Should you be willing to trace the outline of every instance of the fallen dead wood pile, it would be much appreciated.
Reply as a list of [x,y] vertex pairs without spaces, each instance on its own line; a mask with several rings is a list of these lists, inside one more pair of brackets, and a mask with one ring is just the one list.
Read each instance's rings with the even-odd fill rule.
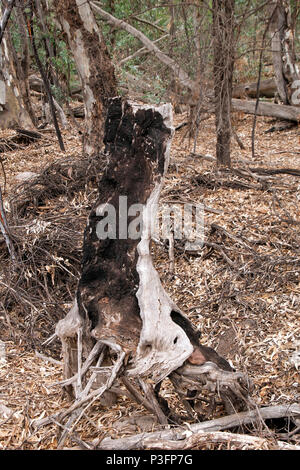
[[[239,450],[300,450],[299,434],[300,426],[300,405],[296,404],[270,406],[233,414],[219,418],[188,425],[186,423],[181,426],[170,426],[149,432],[143,432],[125,437],[115,439],[104,435],[88,442],[79,438],[72,427],[61,426],[63,431],[63,435],[67,435],[70,441],[79,445],[75,447],[64,447],[64,449],[91,450],[112,450],[116,451],[133,450],[218,450],[222,449]],[[45,424],[46,420],[35,420],[30,424],[36,431]],[[283,421],[287,422],[286,432],[279,431]],[[59,425],[60,415],[51,418],[53,423]]]
[[[274,406],[238,413],[213,420],[195,424],[190,424],[186,429],[177,427],[165,430],[139,434],[133,436],[117,439],[105,438],[98,444],[94,443],[96,449],[107,450],[136,450],[149,449],[172,450],[197,449],[206,448],[210,444],[217,444],[224,443],[227,445],[233,445],[236,449],[241,448],[272,449],[300,450],[300,445],[295,445],[281,441],[276,438],[276,434],[266,427],[265,422],[268,420],[275,420],[281,418],[286,418],[294,422],[293,431],[299,432],[300,405],[296,404],[290,405],[284,405]],[[251,427],[256,427],[258,433],[263,434],[258,431],[258,427],[264,428],[265,437],[245,434],[221,431],[235,428],[240,430]],[[285,436],[281,435],[287,439],[292,439],[292,431]]]
[[[17,186],[9,201],[9,210],[7,214],[13,244],[19,260],[18,264],[12,270],[9,261],[9,253],[4,243],[0,244],[0,257],[4,275],[0,281],[0,304],[12,331],[17,331],[27,339],[29,344],[35,344],[36,339],[48,338],[56,322],[64,313],[64,304],[70,302],[70,285],[75,287],[79,275],[82,247],[82,235],[90,205],[94,199],[99,177],[105,166],[106,157],[95,159],[65,159],[56,161],[45,168],[43,172]],[[19,321],[18,314],[22,315],[22,322]],[[13,309],[14,315],[10,313]]]
[[17,128],[15,130],[15,134],[7,138],[0,138],[0,153],[7,152],[17,149],[23,145],[28,145],[33,142],[42,138],[42,136],[39,132],[26,130],[27,129]]
[[[269,193],[274,216],[282,223],[286,224],[284,231],[275,225],[267,229],[251,224],[251,232],[255,230],[256,234],[249,237],[246,226],[240,234],[229,230],[215,223],[205,226],[206,234],[203,247],[200,251],[188,251],[184,249],[184,243],[180,240],[175,240],[174,247],[175,252],[194,257],[200,257],[201,260],[208,259],[212,256],[223,259],[229,277],[227,281],[231,292],[234,284],[238,282],[240,292],[237,297],[233,294],[237,303],[249,292],[260,292],[272,285],[272,290],[296,281],[297,274],[300,264],[300,256],[298,244],[299,237],[293,226],[300,223],[285,207],[284,200],[280,194],[281,191],[288,190],[296,195],[298,186],[297,179],[300,174],[299,170],[295,169],[281,168],[275,169],[238,167],[230,170],[204,172],[191,176],[191,184],[204,190],[214,192],[222,188],[238,191],[257,191]],[[206,300],[212,304],[225,301],[224,286],[221,282],[218,289],[221,298]],[[289,180],[283,181],[275,176],[285,174],[296,181],[295,185],[289,184]],[[165,247],[168,249],[168,242]]]

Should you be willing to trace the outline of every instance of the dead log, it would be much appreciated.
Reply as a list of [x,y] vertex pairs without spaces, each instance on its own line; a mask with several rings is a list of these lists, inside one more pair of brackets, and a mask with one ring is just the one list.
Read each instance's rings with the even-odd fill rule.
[[35,142],[43,136],[39,132],[33,131],[27,129],[19,128],[15,128],[16,134],[8,138],[0,138],[0,153],[9,152],[19,148],[24,145],[28,145],[33,142]]
[[113,439],[109,437],[104,438],[97,448],[100,450],[136,450],[149,449],[151,445],[153,446],[159,442],[170,441],[177,442],[184,441],[189,437],[201,433],[212,433],[244,426],[256,425],[268,419],[272,420],[286,417],[293,421],[299,418],[300,408],[299,404],[293,404],[281,405],[266,407],[234,414],[216,419],[199,423],[189,425],[185,430],[182,426],[160,431],[150,432],[137,434],[133,436],[117,439]]
[[[36,131],[29,130],[21,128],[16,128],[15,130],[17,133],[17,139],[19,136],[19,143],[30,143],[42,138],[42,134]],[[23,137],[23,141],[21,142],[21,140]]]
[[[236,85],[233,89],[233,98],[242,99],[247,97],[252,98],[257,98],[257,82],[245,83],[247,84]],[[270,79],[260,81],[259,97],[273,98],[277,92],[277,88],[276,83],[274,78]]]
[[72,115],[76,118],[84,118],[85,116],[85,114],[84,105],[79,105],[81,106],[76,106],[78,107],[68,109],[66,113],[68,116]]
[[[109,163],[99,185],[99,197],[90,214],[84,237],[82,272],[73,307],[66,317],[57,324],[56,332],[62,342],[64,366],[64,377],[74,389],[77,403],[64,412],[63,419],[86,403],[89,398],[95,399],[101,391],[101,398],[116,380],[125,376],[130,382],[128,391],[134,390],[132,381],[139,383],[149,408],[159,417],[160,422],[164,421],[158,407],[159,399],[150,391],[148,381],[157,384],[170,375],[174,384],[180,387],[179,396],[184,397],[186,384],[200,395],[202,388],[218,396],[226,406],[231,402],[238,410],[249,405],[248,395],[251,388],[248,378],[244,374],[234,371],[226,360],[218,355],[214,350],[199,343],[199,334],[186,316],[167,294],[152,263],[150,248],[153,224],[152,219],[156,212],[164,177],[168,167],[171,140],[174,132],[170,104],[157,107],[141,106],[116,98],[111,101],[106,121],[104,142]],[[84,384],[89,367],[81,366],[83,360],[85,365],[97,343],[108,346],[103,366],[95,368],[98,391],[84,393]],[[97,361],[98,351],[93,357],[93,367]],[[114,381],[108,378],[114,369]],[[115,364],[116,351],[119,358]]]
[[[257,111],[256,115],[270,117],[287,120],[298,122],[300,118],[300,107],[284,105],[262,102],[260,102]],[[236,99],[232,99],[232,107],[233,111],[237,111],[246,113],[251,114],[255,114],[255,101],[249,101]]]

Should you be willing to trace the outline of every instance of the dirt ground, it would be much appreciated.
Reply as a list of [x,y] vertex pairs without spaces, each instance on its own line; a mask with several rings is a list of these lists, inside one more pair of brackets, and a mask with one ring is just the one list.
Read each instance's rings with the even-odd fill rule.
[[[246,149],[242,151],[236,141],[232,141],[232,154],[233,168],[238,168],[239,172],[223,173],[217,170],[211,158],[215,151],[214,118],[202,122],[194,155],[192,153],[194,142],[186,137],[186,127],[175,133],[169,171],[162,194],[162,202],[204,204],[205,237],[212,244],[205,247],[196,255],[185,254],[179,241],[175,241],[175,265],[172,273],[167,249],[163,243],[153,244],[153,254],[156,268],[168,293],[201,331],[201,343],[214,348],[229,361],[234,368],[246,372],[254,382],[253,399],[258,406],[295,403],[300,401],[299,369],[300,365],[300,260],[299,235],[300,213],[300,177],[287,174],[268,175],[252,171],[257,168],[272,169],[300,169],[300,147],[298,127],[282,132],[265,133],[274,124],[270,118],[258,118],[256,133],[256,157],[251,156],[252,117],[239,114],[234,116],[235,128]],[[51,355],[42,345],[45,337],[35,341],[35,350],[28,346],[24,337],[11,330],[9,319],[0,304],[0,338],[3,352],[0,356],[0,449],[56,449],[61,428],[56,424],[35,430],[34,421],[68,407],[69,402],[59,385],[52,385],[62,379],[62,367],[59,362],[47,361],[38,354]],[[157,429],[157,423],[143,408],[124,397],[120,397],[114,406],[107,408],[95,401],[80,421],[65,446],[71,448],[77,445],[76,436],[86,443],[107,436],[116,438],[147,430]],[[27,171],[38,173],[56,159],[81,158],[81,138],[73,127],[63,133],[67,154],[60,152],[53,130],[46,131],[42,140],[2,155],[7,180],[5,200],[14,192],[18,174]],[[176,406],[170,386],[166,381],[163,394]],[[186,115],[175,115],[175,125],[185,121]],[[5,140],[13,131],[3,131],[0,135]],[[0,289],[5,289],[3,276],[0,269]],[[220,409],[210,418],[224,415],[224,410]],[[44,335],[48,338],[54,333],[54,327]],[[0,183],[5,184],[1,174]],[[212,246],[218,244],[219,250]]]

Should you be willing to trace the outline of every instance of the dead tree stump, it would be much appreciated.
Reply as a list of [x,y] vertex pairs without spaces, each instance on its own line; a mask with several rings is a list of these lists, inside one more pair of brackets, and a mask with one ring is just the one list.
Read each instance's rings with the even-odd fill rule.
[[[200,344],[198,334],[189,320],[167,294],[152,263],[150,250],[153,215],[157,207],[165,173],[168,167],[170,149],[173,132],[171,105],[163,105],[159,107],[141,106],[116,98],[111,101],[106,121],[104,138],[108,164],[100,183],[98,200],[90,214],[84,237],[82,271],[73,307],[66,317],[57,324],[56,332],[62,342],[64,366],[65,385],[74,388],[78,408],[90,398],[103,397],[109,390],[115,392],[119,383],[125,385],[130,396],[154,412],[164,425],[167,421],[160,407],[159,395],[155,394],[152,385],[157,385],[168,376],[190,412],[186,389],[195,390],[193,398],[197,398],[205,388],[214,394],[219,395],[225,404],[231,403],[236,408],[242,408],[237,403],[247,403],[249,387],[248,379],[241,373],[233,371],[228,362],[211,349]],[[89,392],[96,385],[96,390]]]

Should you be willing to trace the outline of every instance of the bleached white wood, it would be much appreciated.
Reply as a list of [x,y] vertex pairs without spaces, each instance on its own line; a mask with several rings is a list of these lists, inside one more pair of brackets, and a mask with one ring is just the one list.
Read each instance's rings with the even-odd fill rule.
[[[156,382],[160,381],[180,366],[193,353],[193,347],[185,332],[172,320],[171,315],[172,310],[182,313],[170,298],[163,288],[158,274],[153,265],[150,250],[153,223],[158,205],[161,191],[164,181],[164,177],[155,186],[146,204],[143,214],[143,230],[140,242],[137,247],[138,254],[137,271],[139,275],[139,288],[136,295],[138,300],[143,324],[133,368],[127,372],[131,375],[149,376]],[[172,126],[172,109],[170,104],[155,108],[163,117],[165,125],[171,129],[171,134],[166,145],[165,156],[165,172],[167,171],[170,155],[170,148],[174,130]]]

